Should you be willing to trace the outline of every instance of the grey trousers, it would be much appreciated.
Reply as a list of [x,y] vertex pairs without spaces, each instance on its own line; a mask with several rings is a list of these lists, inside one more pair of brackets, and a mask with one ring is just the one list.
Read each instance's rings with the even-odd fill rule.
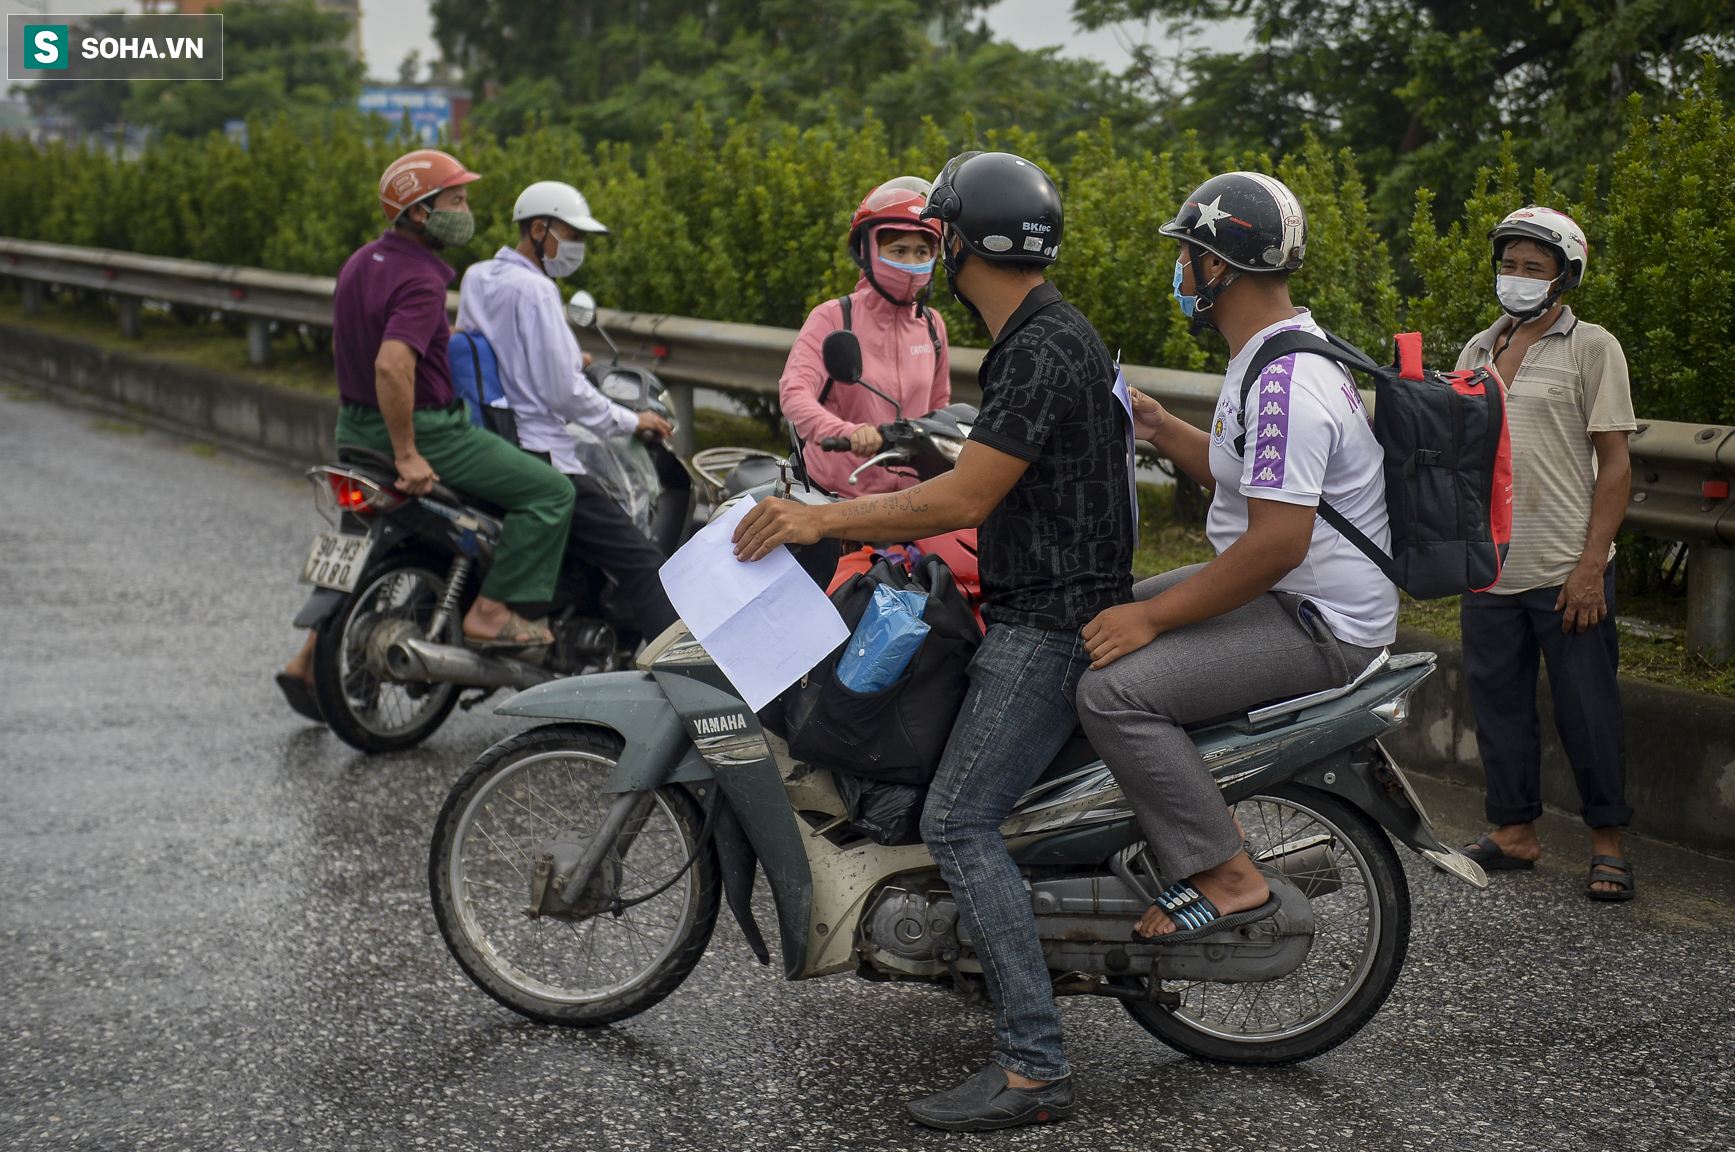
[[[1235,713],[1265,702],[1342,685],[1366,667],[1381,650],[1346,645],[1335,638],[1310,603],[1292,595],[1267,592],[1239,609],[1162,635],[1143,648],[1102,669],[1083,673],[1076,697],[1081,722],[1094,747],[1111,770],[1136,815],[1166,883],[1174,883],[1232,859],[1243,847],[1226,805],[1197,748],[1181,726]],[[1194,565],[1144,580],[1133,588],[1135,600],[1147,600],[1198,572],[1204,565]]]

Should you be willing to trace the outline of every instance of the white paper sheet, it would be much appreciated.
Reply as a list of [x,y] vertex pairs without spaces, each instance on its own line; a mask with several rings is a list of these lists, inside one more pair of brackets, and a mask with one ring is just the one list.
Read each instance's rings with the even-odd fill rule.
[[684,622],[753,710],[758,711],[848,638],[848,628],[824,592],[781,545],[762,560],[746,564],[735,558],[731,534],[755,502],[749,496],[697,533],[660,568],[660,576],[670,600]]

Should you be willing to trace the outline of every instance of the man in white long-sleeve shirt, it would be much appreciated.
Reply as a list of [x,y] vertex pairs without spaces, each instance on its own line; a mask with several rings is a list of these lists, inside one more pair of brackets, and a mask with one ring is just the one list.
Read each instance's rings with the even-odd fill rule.
[[658,570],[665,557],[581,463],[566,425],[570,420],[603,439],[644,432],[667,436],[673,431],[667,421],[653,412],[636,413],[604,397],[584,375],[585,358],[567,321],[556,279],[571,274],[583,262],[585,234],[609,231],[590,215],[585,199],[572,186],[552,181],[530,185],[520,196],[513,212],[521,233],[516,247],[502,247],[492,259],[470,266],[462,280],[457,328],[479,332],[494,349],[504,393],[514,416],[520,447],[544,459],[569,478],[575,489],[570,549],[615,578],[633,611],[640,634],[653,639],[678,618],[661,585]]

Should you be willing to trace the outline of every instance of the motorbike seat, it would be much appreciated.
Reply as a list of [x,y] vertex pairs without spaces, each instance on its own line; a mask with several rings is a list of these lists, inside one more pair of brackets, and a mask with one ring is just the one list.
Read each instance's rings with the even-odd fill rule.
[[[397,473],[394,459],[389,455],[361,445],[351,444],[338,444],[338,462],[355,465],[372,466],[368,470],[383,469],[387,480],[395,480]],[[432,486],[428,494],[441,502],[455,506],[472,508],[496,519],[504,517],[504,510],[490,502],[457,491],[437,481]]]

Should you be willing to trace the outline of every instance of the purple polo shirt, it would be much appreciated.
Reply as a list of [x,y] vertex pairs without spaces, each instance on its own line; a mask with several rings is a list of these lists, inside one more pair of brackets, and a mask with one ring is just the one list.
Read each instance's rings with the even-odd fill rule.
[[448,363],[449,325],[446,308],[446,291],[455,271],[428,248],[391,230],[351,255],[338,276],[333,301],[333,356],[341,400],[377,409],[375,361],[384,339],[400,340],[419,353],[415,373],[414,408],[444,408],[455,399]]

